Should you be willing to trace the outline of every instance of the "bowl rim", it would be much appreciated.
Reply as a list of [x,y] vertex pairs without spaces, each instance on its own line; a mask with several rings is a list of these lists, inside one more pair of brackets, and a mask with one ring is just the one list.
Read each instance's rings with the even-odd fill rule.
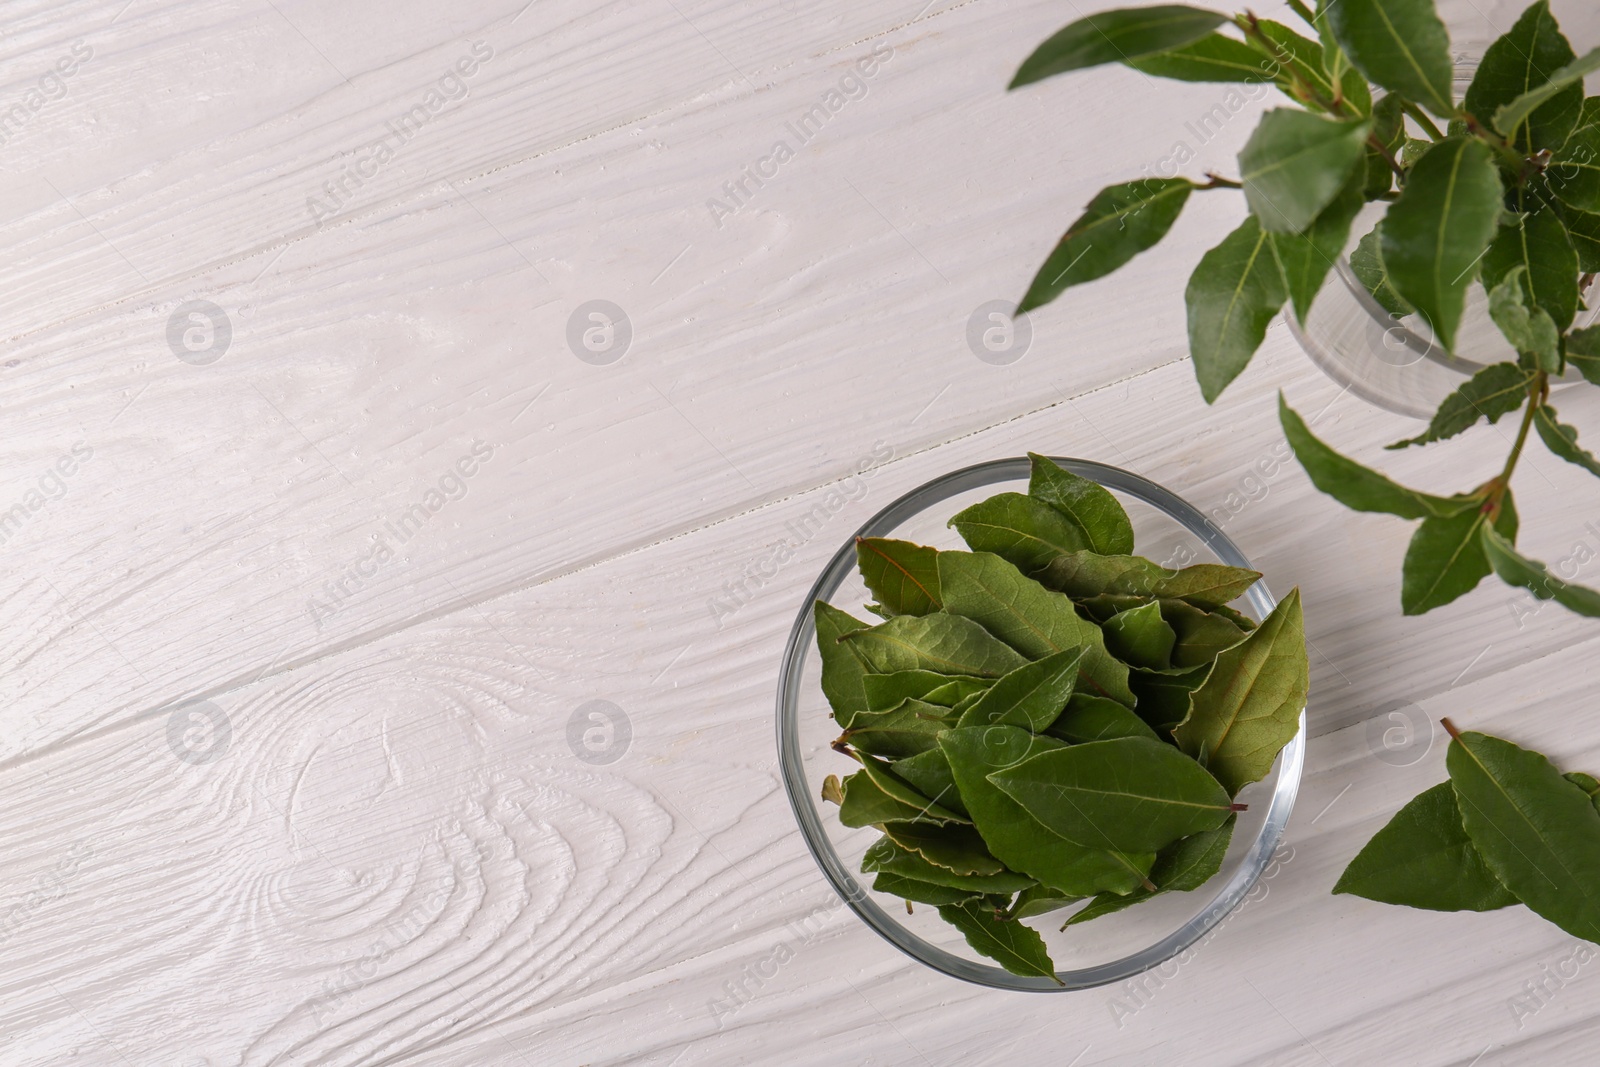
[[[882,909],[835,852],[809,790],[798,735],[798,699],[805,660],[814,635],[811,605],[834,594],[854,567],[856,538],[888,534],[907,519],[959,493],[997,483],[1026,479],[1031,460],[1020,457],[985,461],[948,472],[906,492],[872,515],[834,554],[810,588],[793,625],[781,660],[776,707],[776,736],[779,762],[786,792],[806,845],[831,887],[867,926],[901,951],[943,973],[978,985],[1023,991],[1058,992],[1091,988],[1130,978],[1165,963],[1200,940],[1241,903],[1268,866],[1280,842],[1297,795],[1304,764],[1307,712],[1301,708],[1297,732],[1278,754],[1276,780],[1262,827],[1241,863],[1207,905],[1176,930],[1156,942],[1122,958],[1080,969],[1056,972],[1060,984],[1041,977],[1026,977],[955,955],[912,933]],[[1189,530],[1226,564],[1248,568],[1249,562],[1236,545],[1199,510],[1158,484],[1130,471],[1088,460],[1051,457],[1065,469],[1153,506]],[[1263,618],[1276,604],[1263,578],[1244,595]]]

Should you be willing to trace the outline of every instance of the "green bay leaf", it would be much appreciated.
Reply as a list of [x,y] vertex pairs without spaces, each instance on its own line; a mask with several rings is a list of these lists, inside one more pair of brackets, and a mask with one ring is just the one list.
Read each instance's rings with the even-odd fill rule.
[[1405,96],[1442,118],[1450,118],[1454,111],[1452,96],[1453,67],[1447,30],[1436,12],[1433,0],[1343,0],[1327,6],[1326,16],[1335,38],[1353,63],[1371,83]]
[[[1246,202],[1264,230],[1277,234],[1298,234],[1308,229],[1349,183],[1352,174],[1363,159],[1365,142],[1371,130],[1370,119],[1336,120],[1295,108],[1279,108],[1266,113],[1238,156]],[[1357,205],[1365,175],[1364,169],[1356,185]]]
[[1048,978],[1061,984],[1055,976],[1053,964],[1039,934],[1023,923],[999,918],[992,907],[970,901],[962,904],[940,906],[938,910],[942,918],[960,931],[973,949],[998,963],[1009,972],[1022,976]]
[[1211,33],[1228,20],[1224,14],[1181,5],[1161,5],[1104,11],[1073,22],[1047,39],[1022,64],[1008,87],[1014,89],[1060,73],[1115,62],[1121,62],[1190,45]]
[[1510,539],[1491,527],[1484,525],[1478,531],[1489,564],[1501,579],[1509,584],[1527,589],[1540,600],[1553,600],[1578,614],[1600,618],[1600,593],[1585,587],[1566,582],[1550,574],[1544,565],[1524,557],[1515,550]]
[[[1482,57],[1461,105],[1467,112],[1487,122],[1492,120],[1500,107],[1545,84],[1549,76],[1576,58],[1545,1],[1539,0],[1524,11],[1512,28],[1489,45]],[[1571,83],[1517,123],[1515,129],[1502,131],[1519,153],[1526,155],[1545,149],[1557,149],[1565,143],[1578,118],[1583,99],[1583,86]]]
[[1086,206],[1083,213],[1069,227],[1043,262],[1018,306],[1018,314],[1048,304],[1068,288],[1092,281],[1114,272],[1138,254],[1154,246],[1171,229],[1195,187],[1191,180],[1180,178],[1148,178],[1103,188]]
[[1555,153],[1545,171],[1545,177],[1551,190],[1565,205],[1578,212],[1591,213],[1600,212],[1600,97],[1582,101],[1582,86],[1575,85],[1570,88],[1582,102],[1581,118],[1570,137]]
[[1464,828],[1454,789],[1448,780],[1423,792],[1403,806],[1388,823],[1373,836],[1348,865],[1331,892],[1338,894],[1351,894],[1378,902],[1441,911],[1490,911],[1518,903],[1518,899],[1503,886],[1484,862]]
[[1555,209],[1542,207],[1500,227],[1483,258],[1481,272],[1484,288],[1491,291],[1515,271],[1525,300],[1530,307],[1543,310],[1561,331],[1571,326],[1579,302],[1577,253],[1564,224]]
[[1600,815],[1583,790],[1564,778],[1545,757],[1504,740],[1468,730],[1452,738],[1445,760],[1459,805],[1463,826],[1487,866],[1504,886],[1532,910],[1574,936],[1600,943]]
[[906,699],[890,710],[858,713],[840,739],[861,751],[886,758],[897,759],[915,755],[937,746],[937,734],[955,723],[944,719],[951,710],[915,699]]
[[1489,148],[1473,138],[1453,137],[1434,144],[1413,166],[1403,192],[1390,207],[1382,228],[1382,255],[1391,281],[1401,296],[1424,316],[1444,349],[1452,352],[1465,304],[1465,295],[1498,228],[1503,187]]
[[1204,681],[1192,694],[1192,710],[1172,732],[1179,748],[1193,758],[1204,754],[1206,768],[1232,794],[1267,775],[1279,751],[1296,735],[1308,688],[1308,668],[1300,596],[1297,587],[1241,642],[1221,653]]
[[1100,626],[1079,616],[1070,597],[1044,588],[1004,559],[988,553],[943,552],[939,556],[940,576],[947,611],[974,623],[1030,660],[1040,660],[1068,649],[1085,648],[1078,684],[1087,691],[1133,705],[1133,695],[1127,685],[1127,668],[1106,650]]
[[1035,819],[1056,834],[1085,847],[1129,852],[1158,851],[1180,838],[1219,827],[1233,812],[1229,794],[1209,772],[1172,746],[1140,737],[1083,743],[1042,753],[989,775],[988,780],[1008,795]]
[[1541,439],[1553,454],[1600,477],[1600,460],[1577,444],[1578,430],[1558,421],[1557,413],[1547,405],[1541,405],[1534,414],[1534,425]]
[[880,872],[875,877],[872,888],[876,891],[890,894],[906,900],[933,905],[958,904],[980,898],[984,895],[971,890],[937,885],[895,874]]
[[1171,667],[1171,654],[1176,642],[1176,632],[1162,617],[1159,603],[1152,601],[1139,607],[1120,612],[1108,619],[1102,626],[1107,648],[1115,656],[1132,667],[1161,670]]
[[1333,200],[1302,233],[1273,233],[1272,244],[1295,315],[1303,324],[1328,273],[1343,252],[1353,222],[1365,203],[1366,175],[1358,167]]
[[842,643],[840,639],[846,634],[868,628],[868,624],[821,600],[814,604],[813,615],[817,644],[822,663],[820,685],[840,726],[847,729],[856,714],[868,708],[864,685],[865,675],[877,672],[855,649]]
[[888,836],[883,836],[865,851],[861,865],[862,873],[888,873],[930,884],[968,891],[976,894],[1013,893],[1033,885],[1035,880],[1003,868],[995,874],[963,874],[932,862],[917,852],[902,846]]
[[1043,570],[1034,573],[1035,579],[1050,588],[1078,599],[1108,594],[1185,600],[1205,609],[1229,603],[1245,593],[1261,577],[1260,572],[1218,564],[1197,564],[1175,569],[1161,566],[1143,557],[1127,555],[1106,555],[1087,551],[1059,555]]
[[1408,519],[1455,515],[1474,506],[1473,500],[1437,497],[1404,487],[1340,454],[1313,435],[1301,417],[1289,407],[1280,392],[1279,401],[1280,421],[1291,448],[1315,487],[1353,510],[1391,514]]
[[1122,61],[1128,66],[1149,75],[1190,82],[1235,83],[1262,83],[1274,81],[1273,62],[1243,42],[1215,33],[1211,33],[1191,43],[1175,48]]
[[1229,845],[1236,818],[1231,814],[1221,827],[1184,838],[1168,846],[1159,853],[1150,873],[1150,880],[1157,888],[1153,891],[1140,886],[1127,895],[1101,893],[1068,919],[1062,929],[1120,911],[1162,893],[1197,889],[1219,872]]
[[960,793],[991,853],[1012,869],[1025,873],[1066,896],[1089,896],[1102,891],[1125,893],[1142,884],[1156,856],[1153,852],[1127,855],[1077,845],[1049,831],[989,780],[988,776],[1038,753],[1063,749],[1062,742],[1014,727],[1000,726],[951,730],[939,738]]
[[949,522],[973,551],[994,553],[1030,573],[1043,567],[1059,555],[1087,548],[1090,541],[1081,525],[1041,500],[1020,493],[1008,492],[994,495],[958,512]]
[[1131,523],[1123,507],[1109,490],[1090,479],[1074,474],[1043,455],[1029,452],[1030,472],[1028,496],[1053,508],[1081,530],[1085,543],[1080,546],[1102,554],[1126,554],[1133,552],[1134,536]]
[[1522,94],[1510,102],[1498,108],[1493,117],[1494,127],[1503,133],[1517,128],[1535,112],[1549,101],[1558,98],[1569,86],[1582,83],[1583,78],[1600,69],[1600,48],[1596,48],[1553,72],[1545,83]]
[[1159,739],[1151,726],[1132,711],[1114,701],[1083,694],[1074,694],[1059,717],[1044,731],[1047,735],[1072,744],[1129,737],[1138,737],[1154,741]]
[[977,702],[963,712],[957,725],[963,727],[1003,724],[1021,727],[1036,733],[1043,732],[1061,714],[1073,692],[1086,649],[1079,647],[1068,649],[1015,669],[994,683]]
[[[1478,507],[1453,516],[1427,518],[1417,528],[1408,546],[1402,569],[1401,601],[1404,614],[1418,615],[1449,603],[1475,588],[1490,572],[1491,566],[1483,546],[1481,530],[1489,525],[1487,514]],[[1518,518],[1509,489],[1503,499],[1500,512],[1493,525],[1503,537],[1514,541]]]
[[[874,626],[846,633],[839,641],[856,653],[871,671],[884,674],[910,670],[923,670],[958,675],[997,678],[1023,664],[1026,660],[972,619],[961,615],[940,613],[926,616],[899,616]],[[940,553],[940,573],[943,578],[947,553]]]
[[857,538],[856,545],[859,569],[866,586],[878,599],[879,604],[892,615],[925,615],[941,609],[937,577],[937,550],[903,541],[881,538]]
[[1369,233],[1360,239],[1349,260],[1351,269],[1363,286],[1384,309],[1394,316],[1402,316],[1413,313],[1415,309],[1396,291],[1390,279],[1382,258],[1381,237],[1382,224],[1381,219]]
[[1424,433],[1389,445],[1390,450],[1429,443],[1453,437],[1474,425],[1481,419],[1493,424],[1506,414],[1520,409],[1528,399],[1529,388],[1535,377],[1531,371],[1515,363],[1506,362],[1491,365],[1479,371],[1448,396],[1441,404]]
[[868,674],[862,679],[867,711],[887,711],[910,699],[923,700],[949,708],[965,696],[985,690],[995,679],[964,676],[953,676],[927,670],[909,670],[885,674]]
[[1269,235],[1252,214],[1219,244],[1204,254],[1189,280],[1185,293],[1190,351],[1203,397],[1210,404],[1241,373],[1263,340],[1268,327],[1289,297]]

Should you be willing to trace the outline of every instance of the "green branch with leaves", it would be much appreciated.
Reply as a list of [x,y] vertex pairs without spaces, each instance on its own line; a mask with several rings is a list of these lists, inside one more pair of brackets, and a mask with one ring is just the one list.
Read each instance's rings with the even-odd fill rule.
[[1179,81],[1271,84],[1293,104],[1267,111],[1238,156],[1239,178],[1154,177],[1111,186],[1098,193],[1049,254],[1019,304],[1019,313],[1046,305],[1068,289],[1108,275],[1162,240],[1195,191],[1241,190],[1249,213],[1239,227],[1202,257],[1186,289],[1190,351],[1202,393],[1209,404],[1244,370],[1284,305],[1303,323],[1366,203],[1383,202],[1385,215],[1351,252],[1351,270],[1389,314],[1416,317],[1445,351],[1455,350],[1471,285],[1483,286],[1493,321],[1517,357],[1479,370],[1444,400],[1424,432],[1388,447],[1401,448],[1447,440],[1478,424],[1522,412],[1513,446],[1500,471],[1468,492],[1441,497],[1405,488],[1329,449],[1287,405],[1279,404],[1284,431],[1316,487],[1352,508],[1419,520],[1402,568],[1402,610],[1417,615],[1460,598],[1491,573],[1581,614],[1600,617],[1600,593],[1562,582],[1514,548],[1518,522],[1510,484],[1530,435],[1560,458],[1600,476],[1600,464],[1549,404],[1550,382],[1572,370],[1600,385],[1600,327],[1573,328],[1585,294],[1600,265],[1600,97],[1585,98],[1583,78],[1600,69],[1600,48],[1578,57],[1542,0],[1488,48],[1463,99],[1455,101],[1449,36],[1431,0],[1290,0],[1308,33],[1248,12],[1232,16],[1177,4],[1108,11],[1073,22],[1041,44],[1019,68],[1011,89],[1067,72],[1112,63]]

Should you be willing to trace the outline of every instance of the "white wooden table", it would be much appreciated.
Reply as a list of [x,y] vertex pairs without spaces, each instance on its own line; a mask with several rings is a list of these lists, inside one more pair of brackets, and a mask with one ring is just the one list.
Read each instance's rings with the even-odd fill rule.
[[[1475,485],[1504,451],[1492,427],[1441,453],[1381,454],[1408,423],[1338,392],[1275,326],[1258,361],[1214,408],[1201,403],[1185,354],[1181,290],[1196,256],[1235,224],[1242,206],[1220,194],[1197,200],[1157,255],[1034,314],[1027,355],[1006,366],[978,360],[965,337],[974,310],[1018,296],[1051,240],[1099,186],[1155,169],[1182,142],[1196,155],[1185,171],[1230,170],[1264,94],[1201,143],[1191,128],[1229,89],[1156,82],[1119,68],[1003,93],[1019,58],[1080,8],[1036,0],[653,0],[643,1],[9,0],[0,6],[0,332],[0,646],[0,1064],[54,1065],[1057,1064],[1567,1064],[1592,1059],[1600,1011],[1600,967],[1572,962],[1574,941],[1520,908],[1485,915],[1420,913],[1328,894],[1344,863],[1403,800],[1444,776],[1439,735],[1374,741],[1396,706],[1511,736],[1572,766],[1600,770],[1592,665],[1600,629],[1492,583],[1422,620],[1397,610],[1406,523],[1348,512],[1313,490],[1282,444],[1273,409],[1279,388],[1336,444],[1431,486]],[[968,987],[905,959],[840,908],[812,935],[795,924],[832,900],[799,837],[775,768],[771,713],[779,652],[807,586],[847,533],[893,496],[953,466],[1033,450],[1100,459],[1144,473],[1208,511],[1281,589],[1302,585],[1314,651],[1309,768],[1278,866],[1189,966],[1143,985],[1040,998]],[[1586,474],[1533,453],[1517,483],[1531,552],[1600,553],[1600,497]],[[1446,5],[1459,48],[1479,47],[1515,18],[1516,4],[1461,0]],[[580,338],[592,300],[622,309],[616,332]],[[1563,400],[1569,421],[1600,434],[1600,402]],[[1593,45],[1600,22],[1569,0],[1555,7]]]

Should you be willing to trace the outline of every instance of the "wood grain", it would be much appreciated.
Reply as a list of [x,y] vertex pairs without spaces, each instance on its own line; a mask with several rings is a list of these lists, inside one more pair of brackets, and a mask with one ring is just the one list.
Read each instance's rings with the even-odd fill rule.
[[[966,340],[974,310],[1017,295],[1054,237],[1099,186],[1157,166],[1226,89],[1176,85],[1118,70],[1001,93],[1020,56],[1071,14],[1044,2],[575,4],[565,0],[474,5],[17,0],[0,43],[0,114],[80,42],[92,53],[0,147],[1,220],[0,501],[6,567],[0,581],[0,1005],[0,1060],[9,1065],[782,1064],[1498,1064],[1575,1062],[1595,1024],[1589,967],[1537,1002],[1524,991],[1572,953],[1571,941],[1525,912],[1430,916],[1327,893],[1346,861],[1401,802],[1442,777],[1443,737],[1422,734],[1380,759],[1390,709],[1507,734],[1573,767],[1600,767],[1600,734],[1581,725],[1594,638],[1584,621],[1492,584],[1421,621],[1397,613],[1405,522],[1346,512],[1313,490],[1284,448],[1272,411],[1280,388],[1332,443],[1418,484],[1474,484],[1496,465],[1502,428],[1480,427],[1448,453],[1381,454],[1412,425],[1339,393],[1275,326],[1258,360],[1214,408],[1201,404],[1185,354],[1181,290],[1193,260],[1237,221],[1237,200],[1200,198],[1157,255],[1035,313],[1027,355],[1008,366],[983,362]],[[1031,449],[1117,463],[1173,488],[1211,515],[1280,589],[1302,586],[1313,651],[1312,741],[1302,796],[1274,874],[1185,967],[1138,984],[1040,1000],[957,984],[905,959],[838,906],[800,840],[774,765],[772,706],[779,652],[814,574],[864,519],[897,495],[953,467]],[[1529,550],[1553,560],[1600,550],[1586,475],[1533,453],[1517,483]],[[593,366],[568,348],[568,318],[594,298],[622,306],[634,338],[619,362]],[[216,362],[186,363],[167,341],[173,311],[195,299],[221,307],[233,338]],[[443,102],[389,160],[356,183],[348,169],[432,90]],[[1441,4],[1464,48],[1509,25],[1515,4]],[[1265,97],[1233,116],[1185,169],[1229,168]],[[726,215],[707,206],[786,137],[795,153]],[[803,145],[786,129],[833,90],[844,101]],[[1595,400],[1562,398],[1567,421],[1600,426]],[[1600,36],[1575,4],[1555,6],[1577,40]]]

